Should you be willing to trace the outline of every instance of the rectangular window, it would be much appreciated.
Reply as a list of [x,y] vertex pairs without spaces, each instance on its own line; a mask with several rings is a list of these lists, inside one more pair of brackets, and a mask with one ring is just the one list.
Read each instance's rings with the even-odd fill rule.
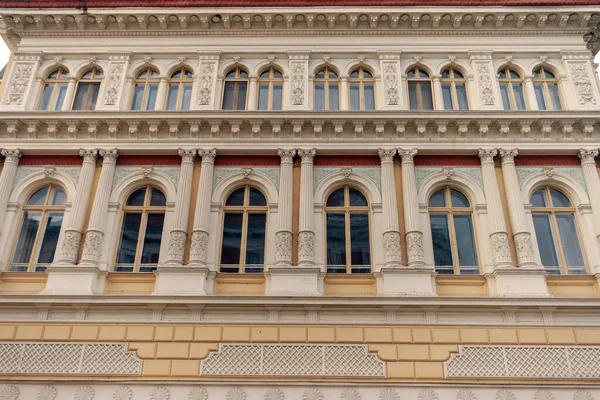
[[415,110],[419,109],[417,93],[417,83],[413,82],[408,82],[409,95],[410,110]]
[[140,272],[150,272],[156,269],[156,265],[158,264],[165,214],[163,213],[148,213],[143,245],[142,248],[142,252],[140,260]]
[[553,110],[562,110],[562,106],[558,85],[557,83],[549,83],[548,86],[552,103]]
[[351,264],[353,273],[370,273],[370,265],[371,261],[370,257],[369,226],[368,213],[352,213],[350,216]]
[[519,110],[526,110],[526,106],[525,99],[523,91],[523,86],[520,84],[513,84],[513,88],[516,104],[516,108]]
[[234,82],[226,82],[224,90],[224,93],[222,109],[225,110],[232,110],[233,108],[235,84]]
[[51,100],[54,85],[46,84],[43,91],[42,96],[40,101],[39,110],[45,111],[48,110],[49,104]]
[[430,213],[430,219],[434,256],[434,261],[437,273],[446,274],[454,274],[451,246],[449,231],[448,218],[447,214],[442,214]]
[[35,243],[35,239],[41,220],[41,212],[35,211],[25,211],[23,214],[23,219],[20,232],[14,252],[12,263],[10,267],[10,271],[17,272],[23,272],[27,271]]
[[472,222],[471,215],[459,214],[455,214],[454,217],[455,237],[456,237],[460,268],[462,274],[475,274],[479,273],[479,268],[468,268],[478,266],[476,249],[474,239],[474,232]]
[[337,83],[330,83],[329,86],[329,110],[339,110],[339,88]]
[[422,83],[420,84],[421,90],[422,101],[423,109],[426,110],[433,110],[433,98],[431,84],[429,83]]
[[561,271],[559,267],[559,261],[556,249],[553,231],[549,214],[534,213],[532,214],[534,226],[541,258],[542,264],[550,274],[561,274]]
[[53,105],[51,110],[58,111],[62,110],[62,108],[67,89],[67,84],[59,84],[57,88],[57,91]]
[[154,110],[158,91],[158,84],[149,84],[148,87],[148,91],[145,110]]
[[91,90],[90,97],[89,101],[87,105],[87,110],[95,110],[95,108],[99,92],[100,84],[98,83],[95,83],[91,84]]
[[467,110],[469,109],[468,102],[468,98],[466,89],[466,85],[462,83],[458,83],[460,84],[456,84],[456,90],[458,99],[459,109],[462,110]]
[[500,91],[504,108],[504,110],[511,110],[511,103],[508,84],[504,83],[500,83]]
[[535,83],[537,84],[534,84],[534,89],[538,106],[539,110],[547,110],[547,106],[544,94],[544,89],[543,84],[539,83]]
[[181,110],[189,110],[190,108],[192,92],[192,84],[188,83],[182,85],[182,91],[183,89],[181,104]]
[[48,264],[50,264],[54,261],[54,257],[63,220],[63,212],[50,212],[46,214],[44,223],[42,227],[42,236],[40,239],[40,245],[37,258],[37,263],[47,265],[38,265],[35,267],[35,271],[45,271]]
[[347,273],[346,260],[346,243],[345,220],[345,213],[328,213],[326,218],[327,230],[327,273]]
[[179,85],[180,84],[176,83],[174,84],[170,84],[168,88],[168,92],[166,108],[168,110],[176,110],[177,106],[177,101]]
[[273,84],[272,103],[272,110],[276,110],[277,111],[282,110],[283,88],[282,84]]
[[238,87],[238,93],[236,110],[245,110],[246,108],[247,86],[247,82],[239,82],[237,83]]
[[239,268],[241,251],[241,245],[243,221],[243,213],[226,212],[224,218],[224,224],[221,257],[221,263],[220,272],[231,272],[235,273],[239,272]]
[[350,109],[353,110],[360,110],[360,88],[359,84],[351,84],[350,87]]
[[131,109],[134,110],[141,110],[143,97],[144,89],[144,85],[142,84],[136,84],[134,87],[134,92],[133,96]]
[[122,233],[117,254],[115,269],[115,272],[133,272],[141,222],[142,214],[129,212],[124,214],[122,226]]
[[444,109],[447,110],[452,110],[455,108],[454,107],[452,99],[452,89],[451,84],[443,84],[442,86],[442,90],[444,105]]
[[248,216],[248,223],[246,243],[246,250],[245,261],[246,265],[245,272],[250,273],[258,273],[263,272],[264,266],[264,253],[265,245],[266,223],[266,213],[250,213]]
[[268,100],[269,84],[267,83],[261,83],[259,86],[258,108],[258,110],[268,110]]
[[365,106],[365,110],[374,110],[375,108],[374,87],[372,84],[365,84],[364,86]]
[[556,219],[561,240],[562,248],[566,262],[566,267],[581,267],[585,265],[584,259],[579,242],[579,236],[576,225],[574,215],[572,214],[556,214]]

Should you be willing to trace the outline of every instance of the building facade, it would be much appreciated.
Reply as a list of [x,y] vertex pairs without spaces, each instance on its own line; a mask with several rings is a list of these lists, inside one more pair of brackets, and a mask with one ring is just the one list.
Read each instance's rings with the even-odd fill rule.
[[377,8],[365,1],[312,2],[273,6],[266,1],[248,2],[128,2],[124,9],[107,0],[65,1],[7,1],[0,9],[0,31],[13,50],[0,87],[0,361],[0,400],[199,400],[216,399],[239,400],[587,400],[600,399],[600,142],[600,83],[592,57],[600,48],[600,5],[590,0],[517,2],[512,0],[416,2],[392,0]]

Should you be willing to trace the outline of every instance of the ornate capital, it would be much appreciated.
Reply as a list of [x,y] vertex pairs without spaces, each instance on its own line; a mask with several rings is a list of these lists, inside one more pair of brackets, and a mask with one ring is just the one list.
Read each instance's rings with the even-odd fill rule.
[[180,148],[179,150],[178,148],[178,155],[182,158],[182,162],[186,162],[193,163],[195,157],[197,153],[197,149],[184,149]]
[[494,159],[494,157],[498,154],[498,150],[496,149],[484,149],[480,148],[478,152],[478,155],[481,160],[481,164],[488,163],[493,163]]
[[597,157],[599,153],[599,149],[582,149],[584,148],[580,149],[578,153],[578,157],[581,159],[581,163],[582,165],[590,163],[595,164],[595,157]]
[[400,148],[396,151],[398,151],[398,153],[401,157],[403,163],[413,163],[414,161],[414,156],[418,153],[418,149],[402,149]]
[[198,155],[201,156],[203,164],[204,163],[209,163],[213,164],[216,156],[217,156],[217,152],[215,148],[207,150],[201,149],[197,150]]
[[19,149],[2,149],[0,153],[5,157],[5,163],[11,163],[18,164],[20,158],[22,154],[21,153]]
[[393,159],[398,150],[395,149],[378,149],[378,154],[381,160],[381,164],[388,163],[393,163]]
[[503,148],[499,149],[499,154],[501,158],[503,163],[514,163],[514,159],[518,154],[518,150],[516,149],[501,149]]
[[314,156],[316,155],[316,149],[312,148],[314,149],[299,149],[298,148],[297,153],[301,158],[303,163],[313,163]]
[[84,161],[84,163],[95,163],[97,159],[98,153],[98,149],[80,149],[79,151],[79,155],[83,157]]
[[284,150],[286,149],[278,149],[278,154],[281,158],[281,164],[288,163],[292,163],[293,159],[296,154],[296,150],[294,149]]
[[119,155],[117,149],[115,148],[116,149],[105,150],[107,149],[102,149],[98,152],[103,158],[103,163],[110,163],[115,164],[117,159]]

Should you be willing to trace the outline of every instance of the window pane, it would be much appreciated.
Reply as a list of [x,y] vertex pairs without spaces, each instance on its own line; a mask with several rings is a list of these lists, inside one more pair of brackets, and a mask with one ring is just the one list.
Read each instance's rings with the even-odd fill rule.
[[471,215],[455,214],[454,219],[455,232],[460,266],[474,266],[478,265],[473,230]]
[[546,199],[546,193],[545,189],[539,189],[531,196],[531,200],[530,201],[532,206],[535,207],[545,207],[547,206]]
[[524,97],[523,88],[521,84],[513,84],[513,89],[516,102],[516,108],[519,110],[526,110],[525,98]]
[[339,91],[338,84],[336,83],[330,83],[329,86],[329,110],[338,110],[339,108]]
[[244,198],[245,188],[243,187],[237,189],[230,194],[226,201],[226,206],[243,206],[244,202]]
[[44,205],[47,195],[48,191],[48,187],[43,187],[45,188],[40,189],[32,195],[29,199],[27,203],[27,205]]
[[350,218],[351,262],[352,266],[365,265],[370,265],[370,250],[369,227],[368,213],[351,213]]
[[452,189],[451,190],[451,197],[452,207],[458,207],[463,208],[470,207],[470,204],[467,198],[460,192],[456,190]]
[[247,82],[238,82],[238,93],[236,110],[245,110],[246,108],[247,85]]
[[146,105],[145,110],[154,110],[156,101],[156,98],[158,90],[158,85],[156,84],[152,84],[148,85],[148,93],[146,101]]
[[258,190],[254,188],[250,188],[249,199],[249,205],[252,206],[266,206],[266,200],[263,194]]
[[142,100],[143,99],[144,85],[140,84],[136,84],[134,88],[134,92],[133,97],[131,109],[134,110],[141,110]]
[[407,72],[407,78],[412,78],[416,77],[416,69],[413,69]]
[[170,84],[168,88],[168,93],[166,109],[169,110],[175,110],[177,106],[177,98],[178,94],[179,84]]
[[98,83],[93,83],[89,86],[91,87],[91,91],[88,103],[86,106],[87,111],[88,110],[95,110],[95,107],[97,100],[98,97],[100,84]]
[[448,224],[448,219],[446,214],[432,214],[430,216],[431,231],[434,253],[434,262],[435,266],[451,266],[453,265]]
[[543,84],[539,83],[535,83],[537,84],[534,84],[534,89],[538,106],[539,110],[547,110],[547,107],[545,99],[544,92]]
[[452,91],[451,84],[447,83],[442,85],[442,91],[444,103],[444,109],[447,110],[453,110]]
[[51,198],[49,204],[52,205],[64,205],[66,201],[66,196],[63,190],[59,188],[54,188],[51,194]]
[[85,107],[85,102],[90,84],[88,83],[82,83],[80,82],[77,87],[77,91],[75,97],[75,99],[73,105],[73,110],[83,110]]
[[417,92],[417,83],[413,82],[408,82],[409,95],[410,109],[415,110],[419,109],[418,103]]
[[520,75],[515,71],[511,70],[509,70],[510,76],[510,78],[515,79],[520,79]]
[[430,207],[445,207],[446,205],[445,193],[445,189],[441,189],[437,191],[430,197],[429,204]]
[[41,264],[49,264],[53,262],[59,236],[63,219],[63,213],[61,212],[46,213],[46,217],[43,235],[40,239],[40,248],[37,262]]
[[429,78],[429,74],[424,70],[423,69],[419,69],[419,77],[422,78]]
[[349,191],[350,202],[350,206],[356,206],[361,207],[368,206],[368,204],[367,200],[363,194],[359,191],[353,188],[350,188]]
[[260,78],[269,78],[270,74],[270,70],[266,70],[264,71],[260,74]]
[[246,264],[264,264],[265,235],[266,229],[266,213],[248,213],[248,221],[246,245]]
[[554,207],[571,207],[571,204],[568,198],[561,192],[555,189],[550,189],[551,199],[552,197],[552,202]]
[[221,265],[238,265],[240,261],[242,231],[243,213],[235,213],[227,212],[224,217],[223,240],[221,258]]
[[[539,249],[541,257],[542,265],[545,267],[555,267],[559,266],[558,258],[554,238],[554,233],[552,230],[549,214],[538,214],[534,213],[532,216]],[[550,273],[560,273],[559,269],[554,270]]]
[[351,72],[349,76],[351,78],[358,78],[359,76],[359,71],[357,70],[355,70]]
[[425,110],[433,110],[433,102],[431,84],[428,82],[424,83],[420,83],[423,109]]
[[504,70],[499,71],[498,74],[498,78],[501,79],[506,78],[506,70],[502,69]]
[[500,84],[500,89],[504,110],[511,110],[511,104],[508,85],[509,84],[503,83]]
[[346,249],[345,244],[346,240],[345,231],[345,214],[341,213],[328,213],[326,218],[327,222],[327,266],[344,266],[343,272],[346,272]]
[[340,188],[331,193],[328,198],[326,204],[326,206],[331,207],[340,207],[344,206],[344,188]]
[[350,87],[350,109],[353,110],[360,110],[360,88],[359,84],[351,84]]
[[277,70],[274,70],[273,73],[273,77],[276,78],[283,78],[283,76],[281,72]]
[[559,92],[558,85],[557,83],[549,83],[548,86],[549,91],[552,103],[552,106],[553,110],[561,110],[562,106]]
[[147,221],[143,246],[140,263],[143,264],[157,264],[159,257],[161,241],[163,229],[165,214],[163,213],[147,213]]
[[267,83],[260,83],[259,87],[258,110],[268,110],[268,90],[269,84]]
[[174,72],[171,76],[171,78],[176,79],[180,78],[181,76],[181,70],[178,70]]
[[223,102],[222,109],[227,110],[232,110],[233,108],[234,90],[235,84],[232,82],[226,82],[224,92]]
[[467,110],[469,109],[468,102],[468,98],[465,84],[456,84],[456,90],[458,99],[459,107],[460,110]]
[[364,86],[365,106],[365,110],[374,110],[375,108],[375,103],[374,105],[375,100],[374,95],[374,86],[371,84],[365,84]]
[[151,188],[151,193],[150,206],[166,206],[166,199],[164,194],[159,190],[155,188]]
[[324,110],[325,108],[325,96],[324,83],[316,83],[315,86],[315,109],[318,110]]
[[40,102],[39,109],[44,111],[48,109],[52,94],[53,88],[54,88],[54,84],[45,84],[44,88]]
[[273,84],[272,103],[272,110],[282,110],[283,87],[282,84]]
[[576,226],[574,216],[573,214],[556,214],[556,219],[561,240],[562,248],[565,258],[567,266],[584,266],[585,264],[579,241],[579,237]]
[[248,77],[248,73],[245,71],[240,69],[239,73],[239,77],[242,78],[246,78]]
[[324,78],[324,70],[321,70],[317,72],[315,76],[317,78]]
[[234,69],[232,70],[231,71],[227,73],[226,78],[235,78],[236,72],[236,70]]
[[182,89],[183,91],[181,103],[181,110],[188,110],[190,109],[192,90],[192,84],[183,84]]
[[131,213],[129,212],[124,214],[123,221],[121,238],[117,254],[116,263],[119,264],[134,264],[138,240],[142,214],[140,213]]
[[146,188],[140,188],[133,192],[129,197],[127,201],[126,205],[131,206],[143,206],[146,192]]
[[[33,249],[37,232],[40,224],[41,216],[41,212],[33,211],[25,211],[23,214],[23,218],[19,235],[13,257],[13,263],[29,263]],[[11,266],[11,270],[14,270]],[[21,270],[20,268],[15,270]]]
[[62,109],[63,104],[65,96],[67,89],[67,84],[59,84],[57,88],[57,91],[52,108],[53,110],[58,111]]

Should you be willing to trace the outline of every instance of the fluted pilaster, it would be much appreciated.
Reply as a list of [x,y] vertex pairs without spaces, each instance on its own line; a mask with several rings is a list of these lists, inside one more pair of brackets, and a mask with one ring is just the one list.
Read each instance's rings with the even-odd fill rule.
[[402,163],[402,182],[404,205],[404,215],[405,221],[408,264],[409,267],[421,267],[425,265],[422,231],[419,225],[419,209],[416,179],[414,165],[414,156],[419,152],[415,149],[398,149],[398,153],[401,157]]
[[598,149],[580,149],[578,155],[581,160],[582,169],[592,208],[592,212],[597,240],[598,239],[600,242],[600,178],[597,171],[595,158],[597,157],[599,153]]
[[0,225],[3,226],[6,209],[16,175],[17,169],[21,155],[20,149],[2,149],[0,153],[4,158],[4,164],[0,178]]
[[278,209],[279,221],[279,228],[276,234],[276,266],[290,266],[292,263],[292,206],[293,176],[293,158],[296,153],[296,149],[288,150],[279,149],[277,154],[281,157],[280,172],[279,205]]
[[313,161],[316,154],[316,149],[311,149],[307,150],[299,149],[297,151],[301,158],[300,204],[299,217],[299,233],[298,256],[298,262],[299,266],[313,266],[315,262],[315,253],[314,244],[315,240],[314,223],[314,199],[313,180],[314,168]]
[[397,152],[396,149],[379,149],[378,152],[381,162],[382,194],[383,239],[385,263],[386,267],[397,267],[401,266],[402,256],[398,217],[394,171],[394,157]]

